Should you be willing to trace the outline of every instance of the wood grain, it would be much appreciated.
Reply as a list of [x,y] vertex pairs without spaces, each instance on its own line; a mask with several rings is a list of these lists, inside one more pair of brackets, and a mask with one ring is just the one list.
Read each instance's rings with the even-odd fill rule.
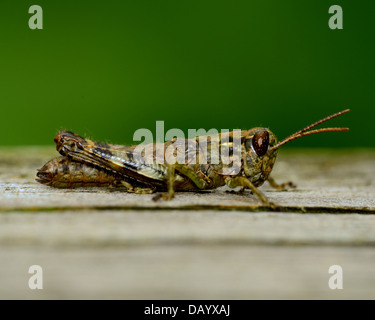
[[[261,188],[271,200],[284,208],[279,212],[270,212],[252,195],[229,194],[225,188],[207,193],[179,193],[172,202],[152,202],[152,195],[135,195],[107,189],[56,190],[34,182],[36,170],[57,154],[52,147],[27,147],[23,148],[0,148],[0,299],[78,298],[151,299],[241,299],[264,298],[310,299],[314,298],[333,299],[364,299],[375,298],[375,157],[375,150],[308,150],[282,151],[276,163],[273,176],[278,181],[294,181],[298,189],[285,192],[274,191],[268,184]],[[344,290],[330,290],[328,286],[328,267],[334,264],[342,265],[344,272]],[[28,286],[28,267],[34,264],[42,265],[44,273],[44,290],[30,290]]]

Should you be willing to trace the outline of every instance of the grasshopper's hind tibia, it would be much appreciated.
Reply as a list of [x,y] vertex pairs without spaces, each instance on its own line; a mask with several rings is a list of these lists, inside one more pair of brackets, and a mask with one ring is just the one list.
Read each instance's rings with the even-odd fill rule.
[[278,207],[274,204],[268,201],[267,197],[246,177],[237,177],[231,178],[229,177],[225,179],[225,184],[231,188],[232,188],[240,187],[247,188],[251,190],[253,194],[256,194],[261,201],[267,206],[272,208],[273,209],[277,209]]
[[279,184],[271,177],[269,176],[267,180],[269,182],[270,186],[274,188],[274,189],[281,190],[287,190],[289,188],[296,188],[297,186],[292,182],[291,181]]

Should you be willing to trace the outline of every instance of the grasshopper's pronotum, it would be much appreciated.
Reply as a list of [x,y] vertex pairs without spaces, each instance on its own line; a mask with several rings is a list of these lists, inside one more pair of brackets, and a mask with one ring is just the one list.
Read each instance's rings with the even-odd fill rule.
[[[200,163],[199,157],[195,164],[191,162],[170,164],[157,163],[154,157],[151,162],[146,162],[135,155],[136,146],[125,146],[94,142],[69,131],[59,131],[55,138],[58,152],[63,156],[52,160],[45,164],[37,173],[37,181],[50,186],[60,188],[68,188],[92,186],[106,186],[125,187],[126,191],[137,193],[153,193],[157,191],[167,191],[167,194],[161,194],[158,198],[172,199],[176,191],[186,191],[209,190],[226,185],[232,188],[241,187],[241,190],[250,189],[266,206],[275,207],[258,188],[267,180],[273,188],[284,189],[288,187],[295,187],[291,182],[277,184],[270,175],[280,147],[293,140],[315,133],[350,130],[346,128],[326,128],[310,130],[320,124],[350,111],[346,109],[316,122],[300,130],[279,142],[269,129],[257,127],[249,130],[242,130],[239,154],[240,170],[233,174],[223,173],[223,163]],[[234,157],[233,131],[225,135],[225,144],[223,141],[224,135],[220,135],[206,142],[209,150],[216,144],[219,149],[224,147],[230,150],[229,157]],[[188,148],[184,149],[186,154],[199,150],[199,136],[193,139],[185,140],[196,145],[197,149]],[[172,144],[174,140],[164,143],[165,148]]]

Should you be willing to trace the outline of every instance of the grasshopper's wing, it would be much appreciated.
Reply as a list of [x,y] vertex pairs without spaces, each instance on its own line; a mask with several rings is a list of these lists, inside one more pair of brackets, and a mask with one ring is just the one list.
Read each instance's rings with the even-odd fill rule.
[[134,186],[139,187],[155,187],[165,189],[166,185],[166,178],[167,170],[166,166],[156,163],[153,158],[149,161],[145,161],[136,150],[136,146],[128,146],[114,145],[91,141],[69,131],[59,131],[56,137],[55,141],[57,145],[57,149],[62,155],[67,156],[76,161],[81,162],[98,167],[111,172],[129,182]]

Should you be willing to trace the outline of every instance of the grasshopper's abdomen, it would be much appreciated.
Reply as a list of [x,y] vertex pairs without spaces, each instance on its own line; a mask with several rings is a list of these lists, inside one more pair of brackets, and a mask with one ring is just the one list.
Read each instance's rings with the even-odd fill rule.
[[122,186],[118,178],[113,175],[106,172],[85,164],[73,161],[66,157],[57,157],[46,163],[37,173],[37,177],[36,181],[49,186],[57,188],[69,188],[92,187],[117,187]]

